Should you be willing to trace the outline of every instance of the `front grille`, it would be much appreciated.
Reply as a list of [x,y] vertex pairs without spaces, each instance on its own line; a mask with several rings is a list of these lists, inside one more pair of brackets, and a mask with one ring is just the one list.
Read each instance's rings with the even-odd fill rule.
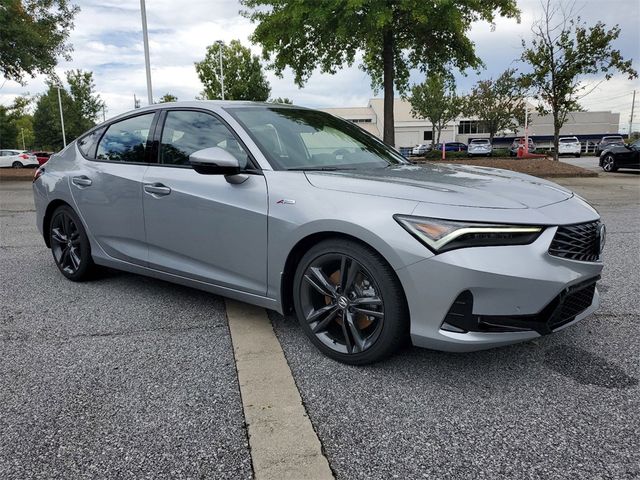
[[549,328],[553,330],[561,326],[574,320],[576,316],[580,314],[590,306],[594,298],[596,284],[594,282],[584,287],[569,293],[563,298],[560,308],[558,310],[549,321]]
[[549,254],[555,256],[568,259],[593,262],[598,260],[600,252],[600,238],[599,234],[600,224],[599,220],[592,222],[558,227],[557,231],[549,248]]

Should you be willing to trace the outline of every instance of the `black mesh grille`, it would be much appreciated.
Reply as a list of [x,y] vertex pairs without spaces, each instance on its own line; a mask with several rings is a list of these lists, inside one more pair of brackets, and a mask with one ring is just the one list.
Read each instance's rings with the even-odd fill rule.
[[599,233],[600,221],[564,226],[559,226],[549,249],[549,253],[554,256],[575,260],[586,261],[595,261],[599,259],[600,243]]
[[596,286],[595,282],[581,289],[568,294],[564,298],[558,312],[553,315],[549,322],[549,328],[552,330],[561,326],[574,320],[577,315],[581,313],[589,307],[593,301]]

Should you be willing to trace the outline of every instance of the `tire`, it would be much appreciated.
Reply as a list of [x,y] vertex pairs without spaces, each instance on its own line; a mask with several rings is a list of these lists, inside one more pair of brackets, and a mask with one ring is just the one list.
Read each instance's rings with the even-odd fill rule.
[[379,361],[394,353],[408,338],[409,328],[409,317],[403,290],[393,270],[377,252],[356,242],[343,239],[329,239],[316,244],[302,257],[295,271],[293,290],[295,312],[302,329],[314,345],[327,356],[340,362],[353,365],[363,365]]
[[53,213],[49,227],[49,238],[52,252],[56,265],[62,274],[69,280],[78,282],[88,280],[96,268],[91,256],[90,244],[84,228],[79,218],[70,206],[60,206]]
[[603,158],[602,165],[602,167],[604,171],[609,173],[614,172],[618,170],[618,168],[615,163],[615,159],[613,155],[609,154]]
[[579,153],[575,154],[575,156],[576,158],[580,158],[582,156],[580,155],[582,154]]
[[24,166],[21,162],[17,161],[14,161],[12,164],[12,168],[19,169],[24,167]]

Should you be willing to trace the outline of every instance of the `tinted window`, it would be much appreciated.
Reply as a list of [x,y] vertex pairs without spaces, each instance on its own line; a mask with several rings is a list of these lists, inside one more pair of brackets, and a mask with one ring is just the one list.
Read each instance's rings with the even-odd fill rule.
[[[83,154],[87,157],[91,158],[95,158],[96,146],[101,136],[104,131],[104,128],[100,128],[79,139],[77,143],[78,147]],[[42,152],[37,155],[44,156],[51,156],[47,152]]]
[[96,158],[100,160],[104,160],[134,163],[144,163],[146,160],[145,153],[147,146],[147,141],[154,115],[154,113],[149,113],[120,121],[110,125],[99,143]]
[[212,115],[203,112],[189,111],[168,111],[162,132],[160,154],[160,163],[172,165],[189,165],[189,155],[204,148],[218,147],[227,151],[238,159],[242,168],[247,166],[247,154],[232,133],[222,122]]

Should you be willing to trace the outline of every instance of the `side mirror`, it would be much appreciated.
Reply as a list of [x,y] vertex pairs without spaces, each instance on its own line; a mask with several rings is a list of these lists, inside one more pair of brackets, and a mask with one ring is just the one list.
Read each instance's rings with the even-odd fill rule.
[[189,157],[190,164],[197,173],[208,175],[235,175],[241,172],[241,167],[237,158],[227,151],[218,147],[210,147],[192,153]]

